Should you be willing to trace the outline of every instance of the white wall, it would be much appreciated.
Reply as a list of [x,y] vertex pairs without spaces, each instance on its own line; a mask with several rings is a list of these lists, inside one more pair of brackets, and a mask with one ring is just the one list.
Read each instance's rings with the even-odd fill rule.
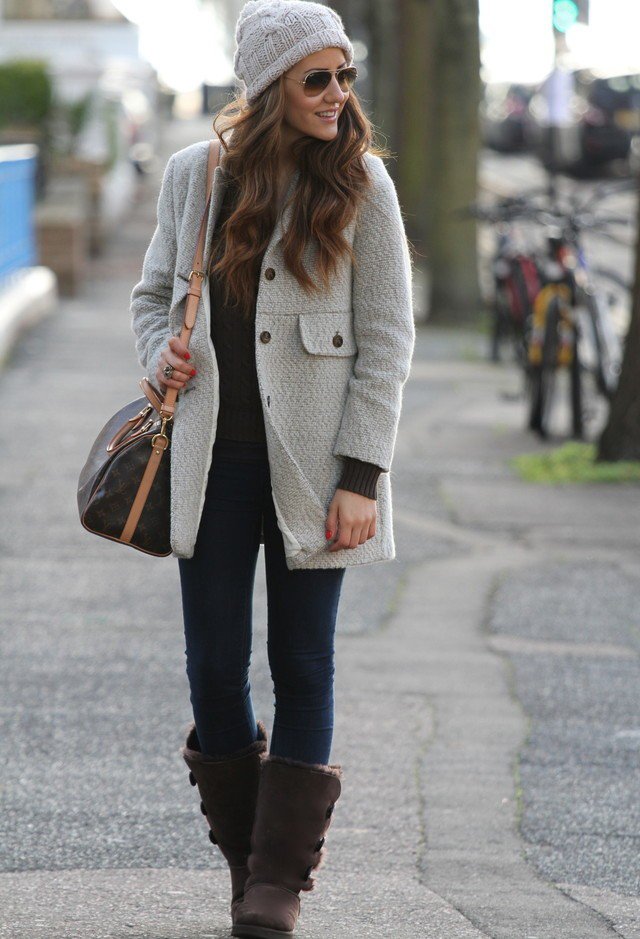
[[18,57],[41,57],[51,62],[63,62],[77,65],[98,63],[112,57],[124,57],[134,59],[139,58],[139,34],[137,25],[128,22],[120,23],[82,21],[10,21],[2,21],[0,32],[0,60]]

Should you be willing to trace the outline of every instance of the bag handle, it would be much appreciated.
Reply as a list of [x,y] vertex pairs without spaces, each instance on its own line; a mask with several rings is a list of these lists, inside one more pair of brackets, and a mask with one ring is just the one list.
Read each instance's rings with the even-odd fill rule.
[[[189,276],[189,286],[185,308],[184,320],[180,335],[180,339],[188,348],[193,328],[195,324],[198,306],[202,293],[202,284],[206,273],[203,269],[203,260],[206,232],[212,192],[214,171],[219,163],[221,148],[221,141],[212,139],[209,143],[206,185],[206,199],[204,211],[202,216],[192,269]],[[165,421],[173,418],[177,396],[181,389],[168,387],[164,393],[162,405],[160,409],[160,415]]]

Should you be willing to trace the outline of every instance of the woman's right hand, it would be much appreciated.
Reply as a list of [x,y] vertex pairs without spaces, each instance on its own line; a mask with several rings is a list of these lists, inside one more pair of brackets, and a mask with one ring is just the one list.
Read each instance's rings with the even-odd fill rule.
[[[177,336],[172,336],[160,353],[156,376],[156,380],[161,391],[165,391],[169,387],[180,389],[184,388],[188,380],[196,374],[196,370],[189,364],[190,354],[185,344]],[[171,378],[167,378],[163,373],[163,368],[168,364],[175,366]]]

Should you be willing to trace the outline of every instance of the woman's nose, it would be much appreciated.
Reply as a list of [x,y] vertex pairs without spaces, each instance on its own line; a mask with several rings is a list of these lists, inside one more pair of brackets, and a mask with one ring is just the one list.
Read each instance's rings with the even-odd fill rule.
[[344,92],[341,88],[337,76],[333,75],[330,83],[327,87],[325,98],[328,104],[342,103],[348,95],[348,92]]

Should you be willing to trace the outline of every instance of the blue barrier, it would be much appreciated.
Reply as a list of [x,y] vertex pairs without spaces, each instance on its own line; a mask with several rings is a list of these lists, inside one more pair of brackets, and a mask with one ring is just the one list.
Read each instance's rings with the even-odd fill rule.
[[37,148],[34,144],[0,146],[0,284],[10,274],[22,268],[37,264],[34,225],[35,181]]

